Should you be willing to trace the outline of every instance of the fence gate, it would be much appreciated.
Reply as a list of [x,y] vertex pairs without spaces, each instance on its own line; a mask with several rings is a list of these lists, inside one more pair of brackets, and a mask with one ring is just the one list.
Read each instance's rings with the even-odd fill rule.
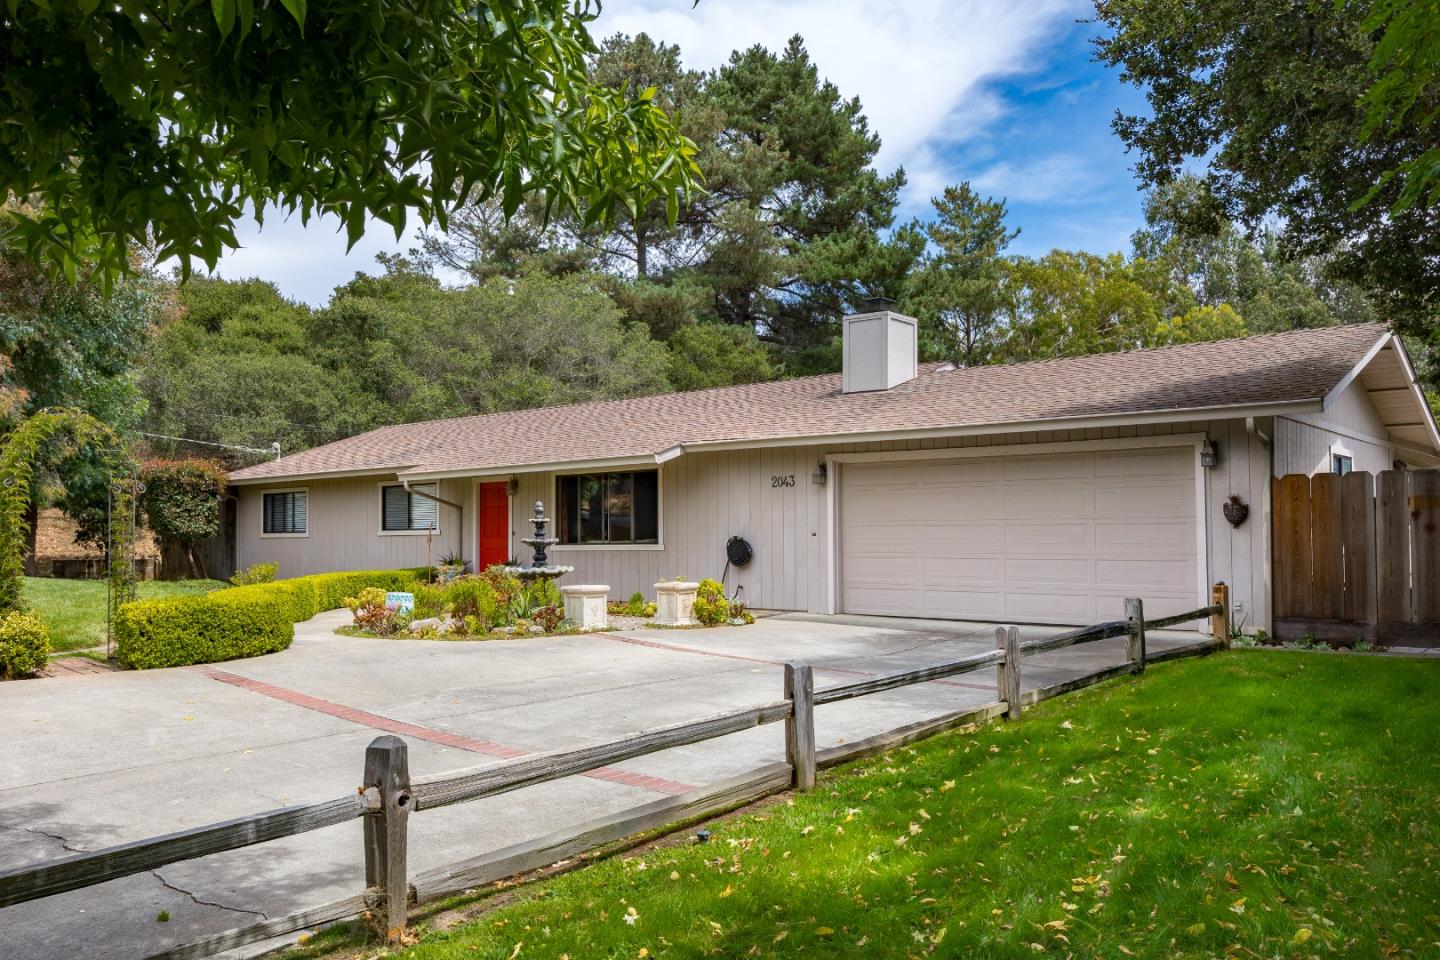
[[1274,591],[1276,636],[1288,640],[1310,635],[1322,640],[1361,639],[1389,644],[1440,643],[1440,470],[1391,471],[1373,475],[1359,471],[1346,474],[1289,475],[1273,480]]

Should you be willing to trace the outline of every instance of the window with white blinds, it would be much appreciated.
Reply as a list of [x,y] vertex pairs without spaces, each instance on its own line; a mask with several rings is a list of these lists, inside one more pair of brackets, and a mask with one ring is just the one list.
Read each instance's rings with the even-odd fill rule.
[[306,534],[308,530],[308,495],[306,491],[265,492],[262,503],[263,523],[262,530],[263,534]]
[[438,502],[433,498],[439,495],[437,484],[413,484],[408,491],[403,485],[386,485],[381,488],[381,528],[383,532],[438,531]]

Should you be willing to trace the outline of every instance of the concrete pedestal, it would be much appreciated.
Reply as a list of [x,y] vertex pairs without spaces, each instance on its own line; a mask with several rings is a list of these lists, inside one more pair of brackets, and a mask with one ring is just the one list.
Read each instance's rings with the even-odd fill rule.
[[575,623],[583,631],[604,629],[608,627],[608,585],[567,585],[560,588],[564,603],[565,617]]
[[698,582],[676,581],[659,582],[654,585],[657,592],[657,611],[655,623],[662,626],[687,626],[699,623],[694,617],[694,606],[699,585]]

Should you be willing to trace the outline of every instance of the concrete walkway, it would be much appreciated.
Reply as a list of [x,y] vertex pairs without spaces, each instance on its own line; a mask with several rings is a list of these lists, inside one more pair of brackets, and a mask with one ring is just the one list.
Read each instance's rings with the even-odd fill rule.
[[[780,698],[783,661],[802,658],[816,667],[816,688],[992,649],[995,625],[787,614],[740,628],[660,630],[480,642],[358,639],[332,633],[349,615],[339,610],[297,626],[294,646],[279,654],[215,665],[0,684],[0,722],[9,735],[0,742],[0,864],[21,865],[292,804],[315,802],[347,794],[359,785],[365,747],[377,734],[396,733],[409,742],[412,776],[432,776],[538,751],[578,746]],[[362,884],[361,824],[357,822],[186,863],[0,911],[0,958],[130,960],[176,943],[358,892]],[[719,779],[783,757],[783,728],[777,724],[487,800],[424,813],[411,819],[411,869],[432,867]],[[819,708],[816,739],[821,748],[996,698],[992,670]],[[1035,657],[1025,663],[1025,687],[1044,686],[1122,661],[1124,640],[1115,639]],[[1193,632],[1151,633],[1152,651],[1202,640]],[[1061,628],[1022,628],[1022,639],[1055,633]]]

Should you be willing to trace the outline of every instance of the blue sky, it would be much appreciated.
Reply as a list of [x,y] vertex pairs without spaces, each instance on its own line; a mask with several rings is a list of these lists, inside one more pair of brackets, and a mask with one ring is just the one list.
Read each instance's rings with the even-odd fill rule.
[[[1116,108],[1139,110],[1143,100],[1111,71],[1092,61],[1088,41],[1097,28],[1080,22],[1093,13],[1085,0],[703,0],[693,9],[690,0],[608,0],[594,34],[647,32],[657,39],[679,44],[688,66],[705,69],[720,65],[732,50],[758,43],[778,50],[792,34],[801,33],[821,71],[848,96],[859,96],[884,145],[875,165],[886,171],[903,164],[911,180],[902,198],[901,218],[927,215],[929,198],[948,184],[968,179],[980,193],[1008,199],[1011,225],[1023,231],[1012,250],[1036,256],[1056,247],[1105,252],[1128,249],[1130,235],[1141,223],[1141,198],[1130,170],[1131,161],[1109,127]],[[334,220],[313,221],[308,227],[272,214],[262,229],[248,223],[238,232],[243,248],[223,258],[217,272],[226,277],[260,276],[276,282],[287,296],[315,304],[325,303],[333,288],[359,272],[377,272],[375,254],[414,246],[414,229],[398,242],[390,228],[376,224],[347,256]]]

